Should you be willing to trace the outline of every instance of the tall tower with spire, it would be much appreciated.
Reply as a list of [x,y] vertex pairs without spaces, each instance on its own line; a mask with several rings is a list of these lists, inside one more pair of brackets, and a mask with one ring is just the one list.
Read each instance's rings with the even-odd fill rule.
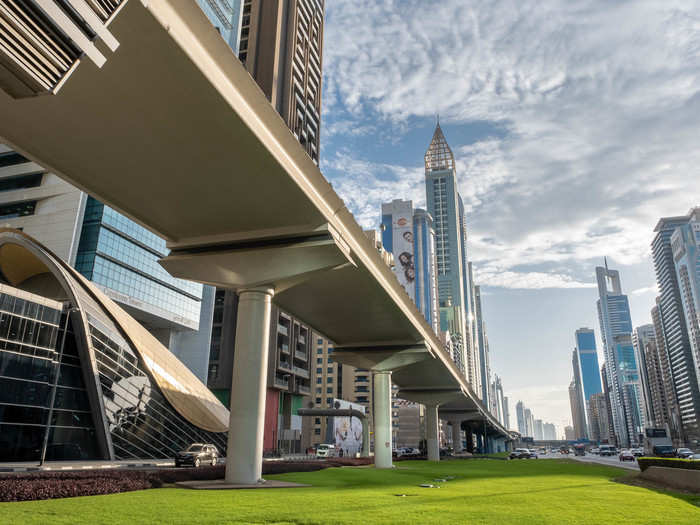
[[[438,300],[441,311],[441,330],[447,330],[447,318],[461,318],[459,333],[465,366],[465,374],[472,385],[479,385],[479,355],[473,330],[470,330],[470,320],[476,319],[469,300],[469,284],[466,251],[466,226],[464,218],[462,198],[459,194],[454,155],[445,137],[438,121],[430,144],[425,154],[425,176],[427,207],[434,220],[436,247],[436,259]],[[460,309],[459,315],[448,312],[452,309]]]

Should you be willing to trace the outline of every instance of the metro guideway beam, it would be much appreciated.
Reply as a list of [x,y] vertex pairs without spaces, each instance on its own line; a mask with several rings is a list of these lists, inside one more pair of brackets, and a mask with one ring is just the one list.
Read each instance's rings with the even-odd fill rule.
[[[236,340],[226,480],[250,485],[260,480],[264,402],[264,377],[268,348],[267,331],[272,300],[339,345],[369,344],[386,349],[401,344],[426,346],[432,358],[421,363],[380,370],[377,390],[386,401],[381,413],[391,414],[391,380],[401,388],[421,387],[424,376],[434,384],[460,388],[465,406],[476,407],[481,417],[503,435],[509,435],[478,400],[430,327],[344,204],[196,3],[177,0],[123,0],[104,21],[85,12],[80,25],[70,21],[56,0],[41,0],[45,23],[52,25],[52,35],[69,35],[73,44],[51,43],[69,49],[59,61],[26,38],[20,41],[10,33],[1,36],[34,53],[32,59],[50,61],[40,66],[17,62],[0,47],[0,140],[167,240],[171,253],[161,263],[173,276],[237,290],[241,297]],[[390,427],[380,447],[381,465],[390,464]],[[85,10],[85,2],[66,0],[72,6]],[[93,29],[88,35],[81,24]]]

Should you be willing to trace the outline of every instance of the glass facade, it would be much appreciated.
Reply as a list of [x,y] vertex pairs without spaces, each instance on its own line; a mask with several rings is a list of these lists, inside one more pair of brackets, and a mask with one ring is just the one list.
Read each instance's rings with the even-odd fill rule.
[[171,277],[159,264],[158,260],[169,253],[164,240],[112,209],[89,196],[87,203],[75,268],[86,277],[97,284],[157,309],[171,321],[196,329],[198,327],[203,285]]
[[39,461],[43,455],[46,460],[97,459],[95,429],[81,370],[80,361],[69,316],[59,310],[3,292],[0,296],[0,461]]
[[602,392],[602,386],[600,378],[599,365],[596,347],[594,330],[585,330],[581,329],[576,331],[576,345],[579,356],[584,396],[586,403],[592,395]]
[[88,319],[91,342],[94,350],[106,417],[116,459],[143,458],[169,458],[196,442],[214,444],[222,453],[226,447],[226,434],[214,433],[197,428],[177,413],[151,379],[137,354],[124,339],[97,319],[89,315]]

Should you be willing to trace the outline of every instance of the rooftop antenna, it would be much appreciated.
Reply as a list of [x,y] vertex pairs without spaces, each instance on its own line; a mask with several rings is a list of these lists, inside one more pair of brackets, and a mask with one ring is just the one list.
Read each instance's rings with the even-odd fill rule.
[[608,267],[607,261],[607,257],[605,255],[604,257],[604,261],[606,272],[607,273],[609,272]]
[[437,113],[437,126],[438,128],[440,124],[439,121],[439,113]]

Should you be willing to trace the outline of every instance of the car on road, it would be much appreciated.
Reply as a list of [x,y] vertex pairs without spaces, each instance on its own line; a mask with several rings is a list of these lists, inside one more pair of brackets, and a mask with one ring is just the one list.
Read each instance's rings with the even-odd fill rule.
[[538,459],[538,455],[536,450],[534,449],[530,449],[528,450],[529,454],[529,458],[532,459]]
[[601,457],[608,456],[613,456],[618,454],[617,448],[615,446],[607,445],[601,445],[599,454]]
[[683,459],[687,459],[693,455],[693,451],[687,448],[678,448],[676,451],[676,457]]
[[530,452],[528,449],[522,448],[516,448],[516,449],[509,453],[509,459],[526,459],[530,457]]
[[637,448],[630,449],[635,458],[638,457],[642,457],[644,454],[643,448],[641,448],[637,447]]
[[700,461],[700,454],[692,454],[694,455],[689,458],[686,458],[693,461]]
[[214,466],[218,463],[219,453],[215,445],[199,443],[192,443],[186,450],[179,452],[175,458],[175,467],[189,466],[198,467],[208,464]]
[[590,453],[596,455],[600,453],[600,449],[597,447],[595,447],[590,450]]
[[652,452],[654,457],[675,458],[676,456],[676,450],[672,446],[668,445],[657,445],[653,447]]
[[625,450],[621,450],[619,454],[619,461],[635,461],[635,457],[631,451],[626,449]]

